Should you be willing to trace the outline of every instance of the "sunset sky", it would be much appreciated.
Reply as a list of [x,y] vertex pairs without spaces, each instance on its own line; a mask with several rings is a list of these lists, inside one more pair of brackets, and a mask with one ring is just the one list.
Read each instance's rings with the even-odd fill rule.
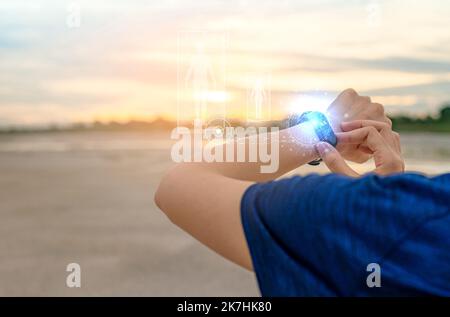
[[200,42],[209,60],[215,83],[207,97],[208,107],[224,107],[228,116],[244,116],[255,77],[265,78],[266,99],[270,94],[271,116],[278,117],[287,114],[298,96],[318,93],[332,99],[339,91],[351,87],[385,105],[390,113],[400,112],[416,114],[433,113],[445,102],[450,102],[450,1],[389,0],[385,1],[368,0],[249,1],[184,1],[104,0],[70,1],[58,0],[1,0],[0,5],[0,125],[66,123],[75,121],[149,119],[159,116],[176,119],[177,110],[192,107],[194,101],[189,99],[188,69]]

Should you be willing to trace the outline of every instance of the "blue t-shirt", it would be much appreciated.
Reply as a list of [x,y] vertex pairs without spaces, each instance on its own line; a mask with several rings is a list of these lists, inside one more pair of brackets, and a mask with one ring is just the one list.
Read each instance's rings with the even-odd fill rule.
[[[286,179],[252,185],[244,194],[241,204],[241,218],[262,296],[398,296],[437,295],[450,296],[450,174],[430,178],[417,174],[408,173],[384,177],[371,174],[358,179],[332,174],[321,176],[313,174],[303,177],[297,176]],[[379,268],[367,267],[370,263],[378,264]]]

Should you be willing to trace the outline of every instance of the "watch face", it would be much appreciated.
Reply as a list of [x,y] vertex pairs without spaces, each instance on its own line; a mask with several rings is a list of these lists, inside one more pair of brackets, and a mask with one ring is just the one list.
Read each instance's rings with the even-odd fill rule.
[[320,141],[326,142],[336,147],[337,142],[337,138],[333,131],[331,126],[328,121],[326,117],[323,113],[316,111],[310,111],[308,112],[304,112],[298,119],[297,125],[298,124],[306,122],[310,123],[314,130],[317,136]]

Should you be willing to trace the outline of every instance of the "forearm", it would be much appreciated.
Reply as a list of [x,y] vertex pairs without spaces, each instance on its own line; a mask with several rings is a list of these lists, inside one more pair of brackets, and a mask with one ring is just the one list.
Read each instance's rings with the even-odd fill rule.
[[[264,135],[235,139],[224,144],[220,144],[213,147],[212,152],[221,151],[227,159],[222,162],[214,162],[182,163],[196,166],[197,171],[208,170],[208,172],[220,174],[224,176],[236,179],[250,181],[266,181],[274,179],[296,168],[317,158],[318,156],[313,146],[308,137],[303,137],[304,141],[302,142],[302,133],[309,133],[306,131],[302,131],[300,127],[296,126],[291,128],[269,133]],[[270,150],[270,155],[265,155],[265,160],[260,154],[264,151],[264,147]],[[266,159],[270,156],[270,160]]]
[[[312,144],[307,142],[293,142],[293,132],[302,132],[291,128],[267,135],[267,143],[258,138],[246,137],[227,144],[216,145],[213,150],[225,151],[231,148],[233,153],[228,158],[234,159],[227,162],[212,162],[182,163],[178,164],[168,172],[162,180],[155,194],[155,202],[173,222],[203,243],[223,256],[244,267],[251,269],[252,265],[241,223],[240,212],[241,198],[249,186],[256,181],[266,181],[274,179],[309,161],[314,160],[317,156]],[[270,173],[262,173],[261,166],[268,166],[266,161],[251,162],[249,152],[255,150],[255,146],[256,139],[258,147],[269,146],[274,151],[280,151],[272,159],[277,160],[276,168]],[[238,163],[239,145],[244,151],[246,160]]]

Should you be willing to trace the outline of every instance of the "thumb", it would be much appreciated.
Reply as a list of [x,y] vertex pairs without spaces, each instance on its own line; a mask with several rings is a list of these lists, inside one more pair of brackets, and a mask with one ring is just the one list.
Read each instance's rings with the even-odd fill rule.
[[331,172],[345,175],[353,177],[357,177],[360,175],[352,169],[348,165],[338,151],[332,146],[326,142],[320,142],[315,145],[315,147],[319,155],[330,170]]

